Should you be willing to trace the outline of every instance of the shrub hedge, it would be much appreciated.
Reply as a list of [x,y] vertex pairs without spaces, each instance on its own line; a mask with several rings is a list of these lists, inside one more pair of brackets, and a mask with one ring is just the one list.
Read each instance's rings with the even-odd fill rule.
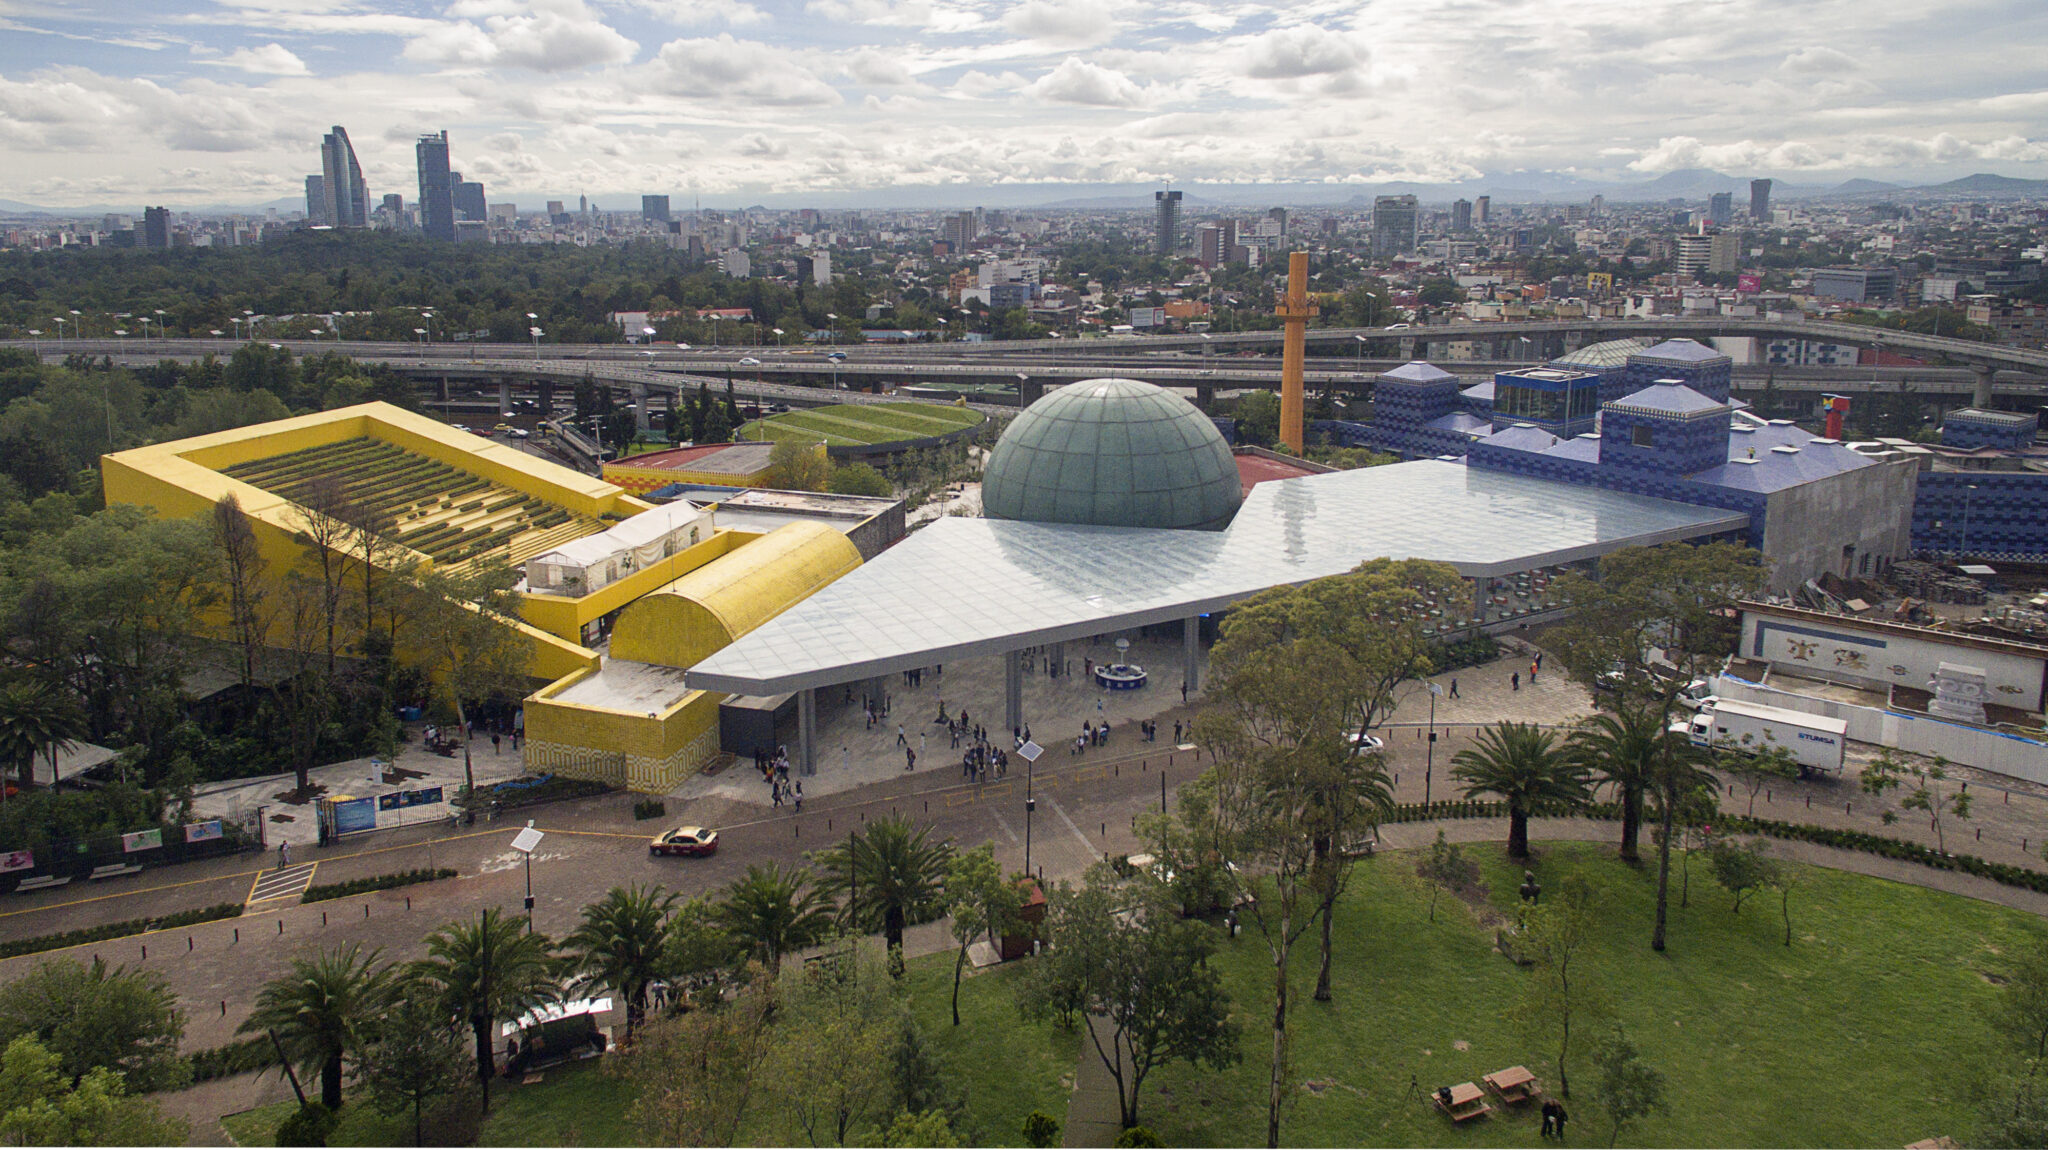
[[308,887],[302,896],[302,904],[349,897],[354,895],[442,879],[458,877],[459,871],[449,868],[419,869]]
[[152,919],[136,919],[75,930],[57,934],[0,942],[0,959],[58,949],[161,930],[239,916],[244,908],[242,902],[218,904],[201,909],[179,912]]

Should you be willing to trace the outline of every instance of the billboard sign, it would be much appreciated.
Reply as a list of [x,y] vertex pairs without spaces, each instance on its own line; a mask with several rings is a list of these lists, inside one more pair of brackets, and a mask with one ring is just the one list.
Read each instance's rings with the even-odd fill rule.
[[184,825],[185,839],[187,844],[220,839],[224,836],[223,824],[220,819]]
[[332,804],[335,834],[340,835],[376,829],[376,802],[371,796],[354,799],[336,801]]
[[1762,291],[1762,274],[1757,272],[1746,272],[1739,275],[1737,279],[1737,291],[1745,293],[1757,293]]
[[153,828],[149,830],[125,834],[121,836],[124,853],[130,853],[152,849],[160,849],[163,845],[161,828]]

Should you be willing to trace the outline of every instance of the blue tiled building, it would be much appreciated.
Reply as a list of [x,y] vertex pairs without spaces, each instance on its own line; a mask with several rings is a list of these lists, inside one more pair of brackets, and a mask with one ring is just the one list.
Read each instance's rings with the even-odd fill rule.
[[2019,451],[2032,445],[2038,429],[2038,416],[2022,413],[1965,408],[1946,413],[1941,429],[1943,446],[1969,450],[1987,447],[2007,451]]
[[1977,559],[2039,561],[2048,557],[2048,475],[2035,472],[1929,471],[1920,474],[1913,509],[1912,532],[1914,551],[1931,555],[1967,555]]
[[1676,339],[1663,342],[1629,356],[1625,371],[1626,391],[1631,394],[1661,381],[1672,381],[1687,387],[1714,401],[1724,403],[1729,400],[1732,381],[1732,358],[1692,340]]

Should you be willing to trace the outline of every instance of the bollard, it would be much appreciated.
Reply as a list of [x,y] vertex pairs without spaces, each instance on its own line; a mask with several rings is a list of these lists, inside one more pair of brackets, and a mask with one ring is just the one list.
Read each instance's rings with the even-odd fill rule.
[[923,801],[923,809],[925,813],[929,813],[929,800],[927,799]]
[[865,821],[865,812],[863,809],[860,813],[860,820],[863,825]]
[[1120,778],[1120,764],[1113,765],[1113,777]]
[[1805,797],[1805,807],[1810,810],[1811,807],[1811,795]]
[[793,838],[797,838],[800,837],[800,824],[793,824]]
[[832,831],[833,822],[832,824],[832,819],[828,817],[828,832]]
[[1106,821],[1100,825],[1099,837],[1106,837]]
[[194,949],[194,942],[192,937],[188,935],[188,954]]
[[146,961],[148,957],[147,947],[146,944],[141,946],[141,958]]
[[220,1012],[222,1017],[225,1017],[227,1010],[225,1000],[220,1000]]
[[234,934],[233,943],[239,943],[239,929],[237,926],[234,930]]
[[366,903],[364,904],[365,918],[367,919],[371,916],[370,905]]
[[1981,842],[1982,835],[1982,831],[1981,827],[1976,829],[1976,841]]
[[277,922],[278,934],[281,936],[284,932],[284,927],[280,918]]
[[408,912],[412,910],[412,901],[409,895],[405,897],[406,908]]
[[1852,804],[1845,803],[1845,814],[1853,814],[1853,809]]
[[1766,802],[1768,803],[1772,801],[1772,792],[1767,789],[1766,794]]
[[322,922],[323,928],[328,926],[328,916],[327,912],[323,911],[322,916]]

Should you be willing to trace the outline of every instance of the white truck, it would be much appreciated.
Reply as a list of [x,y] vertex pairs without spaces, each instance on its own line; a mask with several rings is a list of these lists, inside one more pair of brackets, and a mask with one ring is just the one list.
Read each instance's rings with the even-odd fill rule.
[[1703,747],[1726,747],[1754,752],[1770,746],[1783,747],[1804,772],[1822,771],[1838,776],[1843,771],[1846,742],[1846,721],[1782,708],[1727,699],[1715,699],[1704,703],[1690,719],[1673,724],[1673,730],[1683,730],[1693,745]]

